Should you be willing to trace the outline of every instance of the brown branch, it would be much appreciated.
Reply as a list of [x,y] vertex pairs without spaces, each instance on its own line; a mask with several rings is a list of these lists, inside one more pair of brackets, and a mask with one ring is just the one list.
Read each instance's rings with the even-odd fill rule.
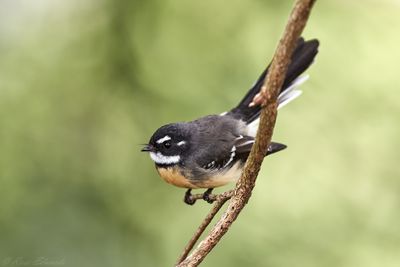
[[[234,191],[232,190],[230,190],[220,194],[210,194],[208,198],[213,201],[217,201],[218,199],[225,198],[229,196],[228,200],[231,196],[232,196]],[[190,196],[191,200],[203,200],[204,198],[204,193],[199,193],[201,194],[193,194]]]
[[[222,237],[228,230],[250,198],[253,187],[254,188],[256,179],[272,136],[277,114],[277,97],[283,84],[286,72],[296,43],[304,28],[315,0],[296,0],[282,38],[279,43],[272,62],[269,73],[266,79],[259,95],[252,101],[257,104],[261,104],[263,108],[261,112],[259,128],[257,134],[255,143],[246,162],[243,173],[236,185],[233,196],[230,201],[227,210],[210,232],[192,253],[183,261],[176,266],[180,267],[187,266],[198,266],[208,254],[218,243]],[[219,205],[217,201],[214,208]]]
[[[198,228],[197,230],[184,249],[183,253],[182,254],[179,258],[177,262],[177,264],[181,263],[184,259],[185,260],[189,253],[192,249],[202,234],[215,216],[228,199],[229,199],[233,196],[234,192],[235,191],[231,190],[218,195],[210,195],[210,199],[214,200],[215,201],[214,205],[209,213]],[[198,197],[195,199],[202,199],[203,195],[204,194],[195,194],[197,195],[192,195],[192,197]]]

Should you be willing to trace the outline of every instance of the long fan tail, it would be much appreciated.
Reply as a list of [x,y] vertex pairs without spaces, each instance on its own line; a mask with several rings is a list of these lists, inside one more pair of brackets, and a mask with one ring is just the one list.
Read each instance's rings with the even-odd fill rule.
[[[319,42],[315,39],[306,41],[302,38],[299,38],[297,45],[293,53],[280,94],[278,99],[279,107],[283,106],[301,94],[301,90],[297,90],[297,87],[306,80],[309,76],[303,76],[299,77],[313,62],[318,50]],[[261,110],[260,106],[249,107],[249,105],[252,101],[254,97],[260,90],[263,84],[265,78],[268,73],[269,65],[263,72],[257,81],[237,106],[229,112],[230,115],[243,120],[249,124],[258,118]]]

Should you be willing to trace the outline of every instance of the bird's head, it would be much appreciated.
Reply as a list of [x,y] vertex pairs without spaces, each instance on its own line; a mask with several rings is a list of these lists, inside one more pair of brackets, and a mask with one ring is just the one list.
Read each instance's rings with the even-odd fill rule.
[[148,144],[147,143],[141,151],[145,152],[149,152],[151,158],[157,165],[162,166],[168,166],[178,164],[181,162],[183,154],[186,152],[189,146],[189,137],[183,123],[175,123],[162,126],[153,134]]

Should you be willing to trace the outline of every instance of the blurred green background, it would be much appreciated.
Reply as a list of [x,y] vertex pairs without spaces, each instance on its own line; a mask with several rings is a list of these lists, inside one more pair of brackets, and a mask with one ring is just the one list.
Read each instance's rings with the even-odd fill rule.
[[[209,209],[203,202],[191,207],[182,202],[184,190],[167,185],[157,175],[151,160],[139,150],[157,127],[170,122],[190,120],[203,115],[223,112],[237,103],[270,60],[291,8],[292,1],[262,0],[240,1],[105,0],[67,1],[35,0],[0,0],[0,266],[31,266],[41,260],[47,266],[172,266],[182,249]],[[303,87],[303,96],[280,111],[274,138],[288,145],[288,149],[266,160],[249,204],[220,244],[204,261],[204,266],[350,266],[400,266],[400,160],[399,90],[400,0],[317,1],[304,36],[318,39],[322,42],[316,62],[309,71],[311,78]]]

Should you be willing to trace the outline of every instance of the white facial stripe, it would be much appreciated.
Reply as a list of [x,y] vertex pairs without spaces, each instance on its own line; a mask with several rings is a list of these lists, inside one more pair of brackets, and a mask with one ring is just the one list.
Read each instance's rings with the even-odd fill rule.
[[181,146],[185,144],[187,142],[183,141],[179,141],[181,142],[177,143],[178,146]]
[[170,164],[174,164],[179,162],[180,161],[180,157],[179,155],[173,156],[165,156],[160,153],[161,152],[154,153],[156,152],[150,152],[150,156],[153,161],[158,164],[166,164],[166,165]]
[[164,137],[159,139],[160,140],[155,141],[159,144],[160,144],[166,141],[171,140],[171,137],[167,135],[165,136]]

